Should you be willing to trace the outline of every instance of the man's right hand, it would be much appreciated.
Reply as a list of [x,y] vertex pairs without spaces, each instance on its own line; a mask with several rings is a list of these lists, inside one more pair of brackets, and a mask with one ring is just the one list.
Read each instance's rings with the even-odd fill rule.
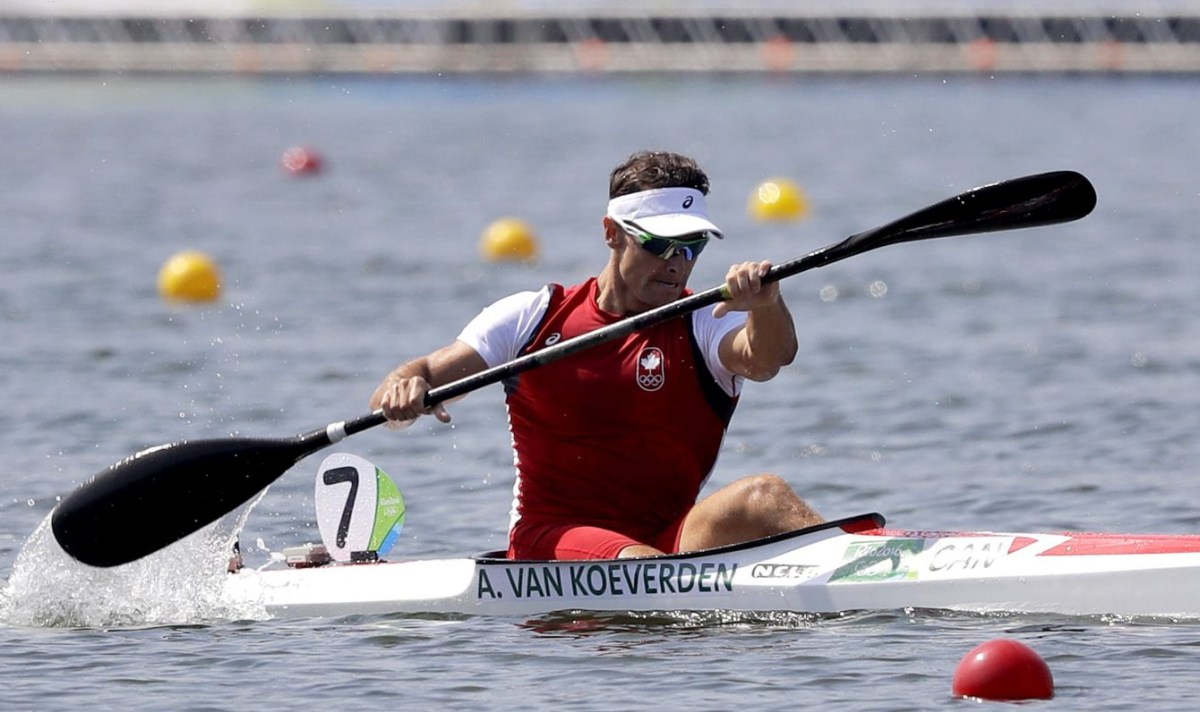
[[371,397],[370,406],[373,410],[379,409],[389,421],[387,427],[398,430],[406,427],[422,415],[431,414],[441,422],[450,423],[451,417],[442,402],[429,407],[425,405],[426,394],[434,387],[483,371],[488,366],[473,349],[458,340],[424,357],[415,359],[403,364],[388,374]]
[[443,404],[439,403],[430,408],[424,406],[424,397],[431,387],[423,376],[400,376],[391,373],[376,392],[379,407],[390,422],[388,426],[396,429],[407,427],[421,415],[432,414],[440,421],[444,423],[450,422],[451,418]]

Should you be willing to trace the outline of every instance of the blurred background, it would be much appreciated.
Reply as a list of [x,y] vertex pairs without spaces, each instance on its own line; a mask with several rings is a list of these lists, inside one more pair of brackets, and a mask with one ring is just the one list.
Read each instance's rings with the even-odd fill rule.
[[340,73],[716,72],[843,73],[882,72],[1192,72],[1200,68],[1200,8],[1195,1],[1122,2],[1118,0],[838,0],[820,3],[777,0],[720,1],[454,0],[219,0],[201,3],[118,0],[100,3],[83,0],[6,0],[0,3],[0,71],[109,71],[277,74]]

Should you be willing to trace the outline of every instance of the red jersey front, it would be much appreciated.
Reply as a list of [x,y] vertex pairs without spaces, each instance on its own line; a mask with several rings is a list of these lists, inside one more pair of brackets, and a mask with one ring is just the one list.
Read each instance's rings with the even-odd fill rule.
[[[715,347],[698,343],[692,317],[683,315],[525,372],[505,383],[517,474],[514,521],[589,525],[617,531],[639,540],[649,540],[683,516],[693,505],[715,462],[737,399],[719,385],[705,363],[703,349]],[[529,353],[618,321],[620,317],[601,311],[596,302],[597,286],[595,278],[572,288],[550,285],[548,306],[520,353]],[[718,335],[724,335],[740,320],[721,326]]]

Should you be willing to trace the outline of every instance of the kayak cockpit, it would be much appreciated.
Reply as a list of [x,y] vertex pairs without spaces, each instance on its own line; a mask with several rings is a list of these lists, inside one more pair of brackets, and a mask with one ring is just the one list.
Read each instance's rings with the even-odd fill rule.
[[[871,512],[821,523],[813,526],[738,543],[703,550],[641,558],[654,560],[671,559],[685,559],[732,553],[833,529],[839,529],[843,532],[854,534],[884,527],[886,521],[883,515],[876,512]],[[528,559],[508,559],[506,550],[494,550],[473,555],[472,559],[481,564],[506,563],[541,564],[550,560]]]

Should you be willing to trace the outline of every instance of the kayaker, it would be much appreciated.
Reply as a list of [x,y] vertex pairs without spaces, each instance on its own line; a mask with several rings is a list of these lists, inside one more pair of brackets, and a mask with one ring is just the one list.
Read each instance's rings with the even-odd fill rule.
[[[706,549],[809,526],[823,521],[782,478],[769,473],[743,477],[696,502],[714,465],[745,379],[767,381],[793,360],[798,349],[794,325],[776,282],[763,284],[769,261],[732,264],[724,280],[731,299],[526,371],[505,384],[517,479],[509,533],[509,557],[529,559],[602,559]],[[611,171],[608,207],[601,224],[609,261],[599,275],[574,286],[551,285],[499,299],[471,320],[451,344],[401,365],[387,375],[371,397],[371,407],[399,424],[429,412],[444,423],[451,419],[442,403],[427,409],[422,402],[428,390],[681,298],[696,260],[711,239],[724,237],[707,213],[708,178],[693,159],[676,153],[643,151],[633,154]]]

